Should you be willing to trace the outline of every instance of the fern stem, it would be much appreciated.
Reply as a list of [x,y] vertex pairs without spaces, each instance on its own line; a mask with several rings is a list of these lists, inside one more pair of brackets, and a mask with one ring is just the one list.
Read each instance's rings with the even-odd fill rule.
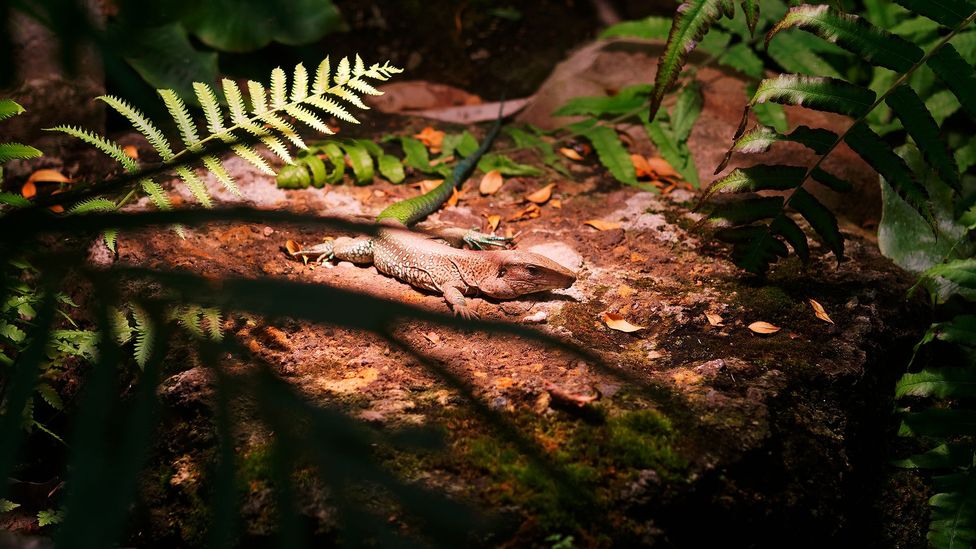
[[766,240],[772,237],[772,228],[784,215],[796,193],[834,150],[842,143],[853,128],[866,121],[868,115],[882,103],[897,88],[906,82],[913,73],[924,64],[953,38],[976,20],[976,10],[939,41],[931,50],[927,52],[905,72],[894,81],[891,86],[876,98],[875,102],[846,129],[840,134],[824,153],[820,155],[815,163],[807,169],[803,177],[784,200],[783,207],[777,215],[767,226],[758,243],[764,245]]

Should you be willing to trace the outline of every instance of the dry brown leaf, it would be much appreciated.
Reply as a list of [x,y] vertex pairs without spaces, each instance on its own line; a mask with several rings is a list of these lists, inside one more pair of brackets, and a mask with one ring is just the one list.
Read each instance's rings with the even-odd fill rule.
[[518,212],[512,216],[508,218],[508,221],[515,221],[525,219],[538,218],[541,212],[540,207],[534,203],[530,203],[522,210]]
[[35,184],[31,181],[28,181],[22,186],[21,193],[24,198],[30,198],[35,197],[37,193]]
[[500,171],[498,170],[491,170],[482,177],[479,187],[479,192],[483,195],[491,195],[497,192],[501,187],[504,181]]
[[595,389],[589,394],[579,394],[571,393],[558,387],[552,383],[547,381],[545,384],[546,391],[555,399],[578,407],[582,407],[589,403],[593,402],[599,399],[601,395],[599,391]]
[[127,145],[123,147],[123,152],[130,158],[134,160],[138,160],[139,156],[138,149],[133,145]]
[[748,328],[755,333],[763,335],[769,335],[774,334],[781,330],[781,328],[764,321],[757,321],[749,324]]
[[561,209],[562,204],[560,199],[551,199],[549,202],[549,206],[556,209]]
[[559,153],[563,155],[563,156],[572,160],[578,161],[582,161],[583,159],[579,152],[571,148],[565,147],[559,149]]
[[551,196],[553,187],[555,186],[555,183],[550,183],[545,186],[533,192],[525,197],[525,200],[537,204],[543,204],[549,200]]
[[487,225],[488,232],[491,233],[495,231],[499,225],[501,221],[501,216],[493,214],[491,215],[486,215]]
[[432,190],[442,183],[443,179],[437,180],[423,180],[412,184],[412,186],[418,188],[422,194],[426,193]]
[[646,262],[649,258],[648,256],[641,254],[637,252],[632,252],[630,255],[630,261],[635,263]]
[[445,132],[433,129],[431,126],[427,126],[419,133],[413,136],[422,142],[431,152],[435,153],[440,152]]
[[600,315],[601,320],[611,329],[627,333],[629,333],[645,329],[645,327],[632,324],[626,320],[625,320],[623,316],[615,313],[605,312]]
[[613,222],[597,219],[593,219],[591,220],[587,220],[583,222],[586,225],[588,225],[600,231],[605,231],[609,230],[618,229],[623,225],[618,222]]
[[637,178],[648,177],[652,176],[653,172],[647,160],[644,156],[637,154],[631,154],[630,158],[635,169]]
[[302,249],[299,244],[292,240],[287,240],[285,243],[285,247],[288,252],[293,255],[301,249]]
[[434,344],[438,344],[440,342],[440,338],[439,335],[433,332],[429,332],[422,335],[429,341]]
[[829,316],[822,305],[811,297],[808,301],[813,309],[816,317],[819,319],[829,323],[834,324],[833,320]]
[[40,169],[32,173],[29,177],[26,183],[33,183],[37,181],[46,182],[70,183],[72,180],[63,175],[61,172],[51,169]]
[[704,313],[707,320],[710,325],[718,327],[723,326],[724,319],[719,315],[714,313],[709,313]]
[[649,167],[659,178],[680,178],[680,175],[665,159],[658,157],[648,158],[646,160]]

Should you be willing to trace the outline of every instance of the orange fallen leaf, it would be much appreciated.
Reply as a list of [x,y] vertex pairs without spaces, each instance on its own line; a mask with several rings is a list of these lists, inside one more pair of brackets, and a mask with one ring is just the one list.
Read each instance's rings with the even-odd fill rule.
[[644,156],[637,154],[631,154],[630,158],[635,170],[637,178],[648,177],[654,173],[647,160]]
[[834,325],[834,323],[821,304],[812,298],[807,300],[813,309],[816,317],[819,319],[829,323]]
[[551,196],[553,187],[555,186],[555,183],[549,183],[549,184],[533,192],[525,197],[527,201],[538,204],[543,204],[549,200]]
[[748,328],[755,333],[763,335],[769,335],[774,334],[781,330],[781,328],[764,321],[757,321],[749,324]]
[[504,180],[499,170],[491,170],[482,177],[479,187],[480,194],[485,195],[491,195],[497,192],[501,187],[504,181]]
[[285,247],[288,252],[293,255],[297,252],[303,248],[299,244],[292,240],[287,240],[285,243]]
[[630,261],[636,263],[647,261],[649,258],[648,256],[641,254],[637,252],[632,252],[630,255]]
[[512,216],[508,218],[508,221],[515,221],[523,219],[529,219],[539,217],[541,210],[539,206],[534,203],[530,203],[522,210],[518,212]]
[[431,126],[427,126],[419,133],[413,136],[422,142],[430,150],[435,153],[440,151],[445,133],[444,131],[434,130]]
[[443,182],[443,178],[438,180],[423,180],[412,184],[412,186],[418,188],[422,193],[426,193],[432,190]]
[[489,233],[494,232],[500,224],[501,220],[501,215],[485,215],[488,224],[487,228]]
[[64,213],[65,210],[63,206],[59,205],[53,205],[48,207],[49,210],[55,213]]
[[563,156],[572,160],[578,161],[582,161],[583,157],[576,150],[567,147],[559,148],[559,153],[563,155]]
[[609,230],[618,229],[623,225],[618,222],[613,222],[597,219],[592,219],[582,222],[586,225],[588,225],[600,231],[605,231]]
[[51,169],[39,169],[32,173],[28,178],[26,183],[33,183],[37,181],[46,182],[69,183],[73,180],[63,175],[61,172]]
[[31,181],[26,181],[22,187],[21,193],[24,198],[30,198],[35,197],[37,193],[35,184]]
[[665,159],[658,157],[648,158],[646,160],[649,167],[658,177],[665,178],[680,178],[680,175]]
[[723,326],[723,319],[720,315],[706,312],[704,314],[707,320],[710,325],[718,327]]
[[560,199],[550,199],[549,204],[552,208],[561,209],[562,204]]
[[133,145],[127,145],[123,147],[123,152],[130,158],[134,160],[138,160],[139,156],[138,149]]
[[600,315],[601,320],[610,328],[614,330],[629,333],[645,329],[645,327],[632,324],[626,320],[625,320],[623,316],[615,313],[605,312]]
[[452,189],[452,193],[451,197],[447,200],[446,205],[448,207],[453,207],[457,205],[458,201],[463,197],[464,191],[460,191],[460,193],[456,187]]

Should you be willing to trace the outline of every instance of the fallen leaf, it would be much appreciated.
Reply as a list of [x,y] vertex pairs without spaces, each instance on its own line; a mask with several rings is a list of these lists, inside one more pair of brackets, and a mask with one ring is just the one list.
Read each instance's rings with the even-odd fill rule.
[[138,160],[139,156],[138,149],[133,145],[127,145],[123,147],[123,152],[130,158],[134,160]]
[[448,207],[452,207],[456,206],[459,200],[463,197],[464,191],[459,191],[456,187],[452,188],[452,193],[451,197],[447,200],[446,205]]
[[769,335],[774,334],[781,330],[781,328],[766,322],[762,321],[758,321],[750,324],[748,328],[755,333],[763,335]]
[[578,161],[582,161],[583,157],[575,150],[567,147],[559,148],[559,153],[563,155],[563,156],[572,160]]
[[813,309],[816,317],[822,320],[831,324],[835,324],[834,323],[827,313],[822,305],[811,297],[808,301]]
[[508,221],[515,221],[525,219],[529,219],[539,217],[541,210],[539,206],[534,203],[530,203],[522,210],[518,212],[509,218],[508,217]]
[[631,154],[630,158],[635,170],[637,178],[648,177],[652,176],[653,172],[647,160],[644,156],[637,154]]
[[538,204],[543,204],[549,200],[551,196],[553,187],[555,186],[555,183],[549,183],[549,184],[533,192],[525,197],[527,201]]
[[423,335],[427,340],[434,344],[438,344],[440,341],[440,337],[434,332],[424,333]]
[[623,316],[615,313],[605,312],[600,315],[601,320],[611,329],[627,333],[629,333],[645,329],[645,327],[632,324],[625,320]]
[[578,407],[582,407],[589,403],[593,402],[599,399],[601,395],[599,391],[595,389],[589,394],[577,394],[571,393],[558,387],[552,383],[547,381],[545,384],[546,391],[555,399],[562,402],[574,405]]
[[412,184],[411,186],[417,188],[424,194],[432,190],[442,183],[443,179],[437,180],[423,180]]
[[445,132],[433,129],[431,126],[427,126],[419,133],[413,136],[422,142],[431,152],[435,153],[440,152]]
[[288,252],[293,255],[301,249],[301,246],[293,240],[286,240],[285,247]]
[[641,254],[637,252],[632,252],[630,255],[630,261],[635,263],[646,262],[649,258],[648,256]]
[[636,293],[636,290],[624,284],[618,286],[617,292],[621,297],[626,298]]
[[680,174],[665,160],[659,157],[655,157],[646,159],[648,166],[658,177],[665,178],[680,178]]
[[664,353],[663,353],[657,350],[651,350],[646,355],[649,360],[653,360],[664,357]]
[[495,384],[496,388],[501,389],[506,389],[514,385],[515,381],[511,378],[507,377],[500,377],[495,379]]
[[706,312],[704,314],[707,320],[710,325],[718,327],[723,326],[723,319],[720,315]]
[[40,169],[32,173],[25,184],[29,183],[33,183],[37,181],[47,182],[70,183],[72,180],[63,175],[61,172],[51,169]]
[[455,155],[451,155],[441,158],[437,158],[430,161],[429,165],[432,167],[436,167],[436,166],[441,164],[453,162],[455,159]]
[[24,198],[30,198],[35,197],[37,193],[35,184],[31,181],[28,181],[22,186],[21,193]]
[[588,225],[600,231],[605,231],[609,230],[618,229],[623,225],[618,222],[613,222],[597,219],[593,219],[591,220],[587,220],[583,222],[586,225]]
[[499,225],[501,221],[501,215],[485,215],[488,224],[487,228],[489,233],[491,233],[495,231]]
[[55,213],[64,213],[65,210],[63,206],[59,205],[53,205],[48,207],[49,210]]
[[498,170],[491,170],[482,177],[479,187],[479,192],[483,195],[491,195],[497,192],[501,187],[504,181],[500,171]]
[[550,199],[549,204],[552,208],[561,209],[562,204],[560,199]]

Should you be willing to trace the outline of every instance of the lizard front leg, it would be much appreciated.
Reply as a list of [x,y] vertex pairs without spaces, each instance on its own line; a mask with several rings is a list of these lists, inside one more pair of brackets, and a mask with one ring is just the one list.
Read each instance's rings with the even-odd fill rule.
[[444,287],[443,296],[455,314],[460,316],[466,320],[477,319],[478,315],[472,306],[468,304],[460,288],[454,286]]

